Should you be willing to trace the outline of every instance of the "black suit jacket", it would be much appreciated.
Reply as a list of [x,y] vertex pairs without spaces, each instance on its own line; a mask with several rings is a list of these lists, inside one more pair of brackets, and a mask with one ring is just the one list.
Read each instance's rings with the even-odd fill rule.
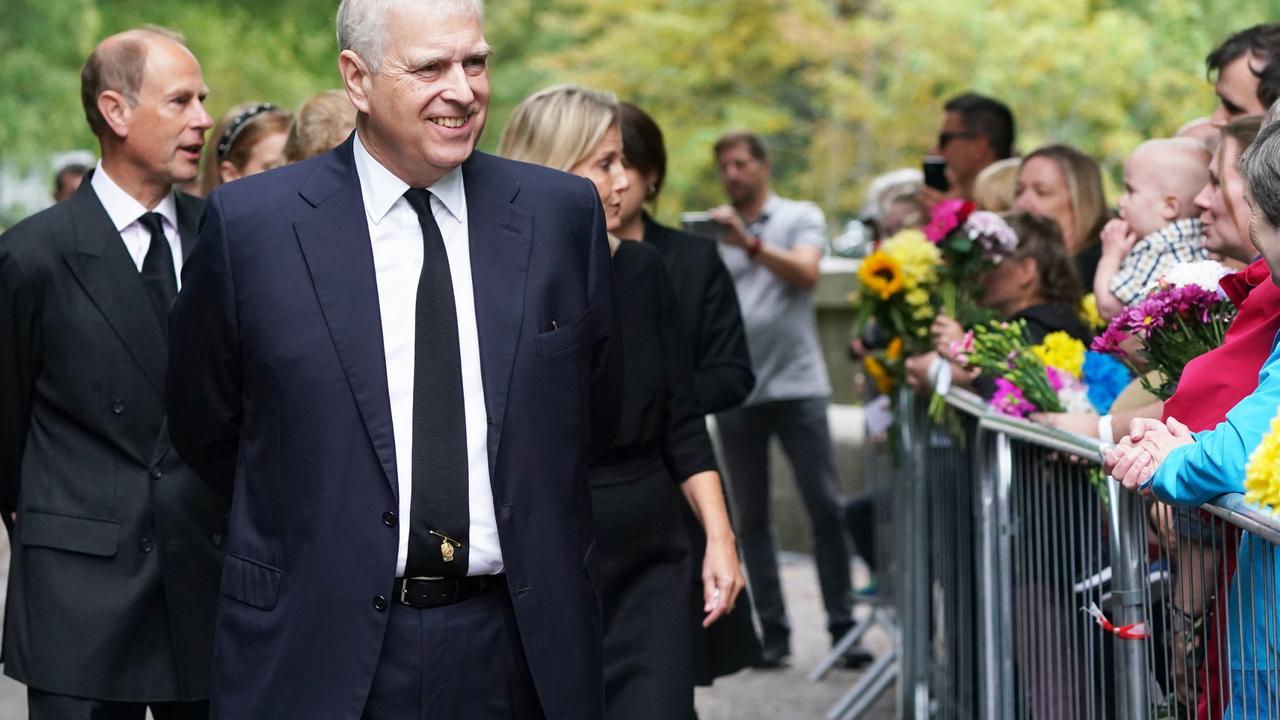
[[[380,312],[413,313],[413,308],[380,308],[366,216],[350,140],[323,156],[226,185],[209,197],[197,246],[184,270],[184,289],[173,310],[168,398],[171,436],[183,455],[233,506],[216,636],[212,715],[230,719],[298,717],[359,720],[382,648],[396,567],[398,531],[382,519],[397,507],[398,484]],[[615,343],[616,301],[602,211],[594,185],[564,173],[475,153],[463,166],[495,515],[514,611],[539,698],[550,719],[599,718],[603,715],[602,643],[586,461],[590,444],[606,447],[616,429],[622,367]]]
[[739,406],[752,391],[755,382],[737,296],[733,280],[720,257],[714,240],[679,231],[657,223],[645,214],[644,241],[659,249],[679,300],[681,333],[694,361],[696,391],[704,413],[713,414]]
[[[207,697],[215,608],[226,508],[179,459],[168,440],[163,405],[167,351],[163,321],[156,315],[139,272],[87,178],[73,197],[20,223],[0,237],[0,512],[17,511],[2,648],[7,675],[47,692],[110,700],[189,700]],[[177,206],[184,251],[192,246],[201,202],[180,193]]]

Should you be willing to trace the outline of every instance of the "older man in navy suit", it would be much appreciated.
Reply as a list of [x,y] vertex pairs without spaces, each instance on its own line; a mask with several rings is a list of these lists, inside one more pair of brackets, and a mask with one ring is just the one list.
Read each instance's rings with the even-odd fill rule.
[[597,191],[582,179],[473,152],[485,122],[489,90],[480,0],[343,0],[338,12],[341,74],[358,115],[357,130],[344,145],[316,159],[227,185],[209,198],[199,240],[184,270],[184,287],[171,316],[172,348],[167,395],[173,443],[199,474],[232,503],[215,643],[212,713],[219,718],[600,718],[603,714],[600,623],[589,496],[583,472],[590,450],[607,445],[617,425],[621,361],[615,341],[616,297]]

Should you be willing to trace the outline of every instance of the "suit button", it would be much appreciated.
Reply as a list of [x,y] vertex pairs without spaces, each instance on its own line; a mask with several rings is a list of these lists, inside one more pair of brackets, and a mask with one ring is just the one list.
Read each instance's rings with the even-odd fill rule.
[[157,480],[162,479],[163,475],[162,471],[158,468],[152,468],[150,471],[150,476],[153,480]]
[[144,554],[152,552],[154,545],[152,539],[145,537],[139,541],[139,548]]
[[387,601],[385,597],[381,595],[378,595],[373,598],[372,603],[375,610],[379,612],[384,612],[387,606]]
[[395,513],[388,511],[383,514],[382,519],[386,526],[392,528],[396,527],[398,521]]
[[221,547],[223,543],[223,538],[222,534],[218,533],[213,533],[211,536],[211,540],[212,544],[216,547]]
[[125,406],[123,402],[119,399],[112,400],[111,408],[111,412],[115,415],[122,415],[125,410]]

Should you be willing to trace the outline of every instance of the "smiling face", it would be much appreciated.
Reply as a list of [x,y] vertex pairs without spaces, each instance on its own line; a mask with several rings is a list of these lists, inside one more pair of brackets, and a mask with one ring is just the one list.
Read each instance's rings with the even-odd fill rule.
[[481,19],[469,11],[437,5],[397,4],[388,13],[381,65],[377,72],[370,72],[367,61],[351,50],[344,50],[339,62],[350,98],[359,112],[360,138],[371,154],[396,175],[413,187],[428,187],[465,161],[472,153],[483,131],[490,97],[487,64],[491,49],[484,39]]
[[611,126],[593,149],[581,160],[569,169],[572,174],[587,178],[595,184],[604,208],[607,230],[614,233],[621,224],[624,194],[630,189],[630,180],[623,160],[621,131],[616,123]]
[[214,122],[204,108],[203,101],[207,93],[198,61],[185,47],[167,38],[147,37],[148,47],[142,82],[134,104],[121,104],[123,123],[122,147],[128,162],[146,182],[167,185],[189,181],[197,177],[205,133]]

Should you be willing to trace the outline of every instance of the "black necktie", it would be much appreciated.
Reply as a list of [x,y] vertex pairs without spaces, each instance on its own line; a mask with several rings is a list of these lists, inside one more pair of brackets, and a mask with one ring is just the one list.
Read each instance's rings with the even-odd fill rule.
[[404,195],[418,216],[424,240],[423,262],[416,298],[414,365],[411,510],[406,577],[462,577],[467,575],[469,546],[468,472],[464,402],[456,309],[447,254],[439,227],[435,222],[427,189],[409,189]]
[[172,252],[163,228],[163,220],[160,214],[148,211],[139,218],[139,222],[149,230],[151,237],[150,244],[142,264],[141,275],[155,308],[167,330],[167,319],[169,311],[178,292]]

